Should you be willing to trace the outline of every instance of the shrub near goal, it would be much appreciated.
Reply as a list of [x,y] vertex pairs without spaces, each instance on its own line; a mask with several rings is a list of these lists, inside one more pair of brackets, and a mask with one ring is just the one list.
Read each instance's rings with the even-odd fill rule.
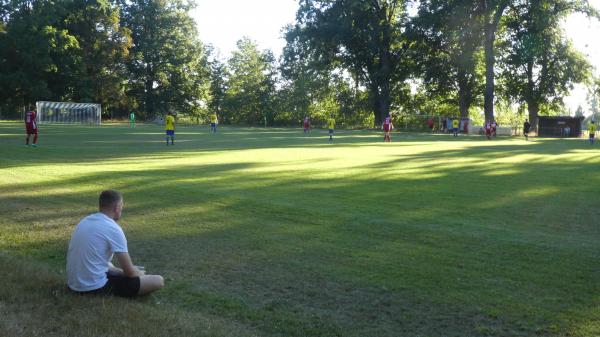
[[81,103],[59,102],[54,102],[40,101],[36,103],[38,124],[66,123],[67,124],[88,124],[101,125],[101,105],[93,103]]

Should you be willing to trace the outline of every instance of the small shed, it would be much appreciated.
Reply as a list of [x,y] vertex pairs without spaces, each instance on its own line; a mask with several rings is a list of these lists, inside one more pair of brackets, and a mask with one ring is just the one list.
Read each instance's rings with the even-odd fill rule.
[[557,116],[538,116],[538,135],[542,137],[581,137],[582,131],[582,123],[585,117]]

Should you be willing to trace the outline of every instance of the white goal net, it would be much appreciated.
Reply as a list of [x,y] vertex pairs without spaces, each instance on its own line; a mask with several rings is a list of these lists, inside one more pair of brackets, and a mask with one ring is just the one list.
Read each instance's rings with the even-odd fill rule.
[[101,105],[93,103],[81,103],[59,102],[54,102],[41,101],[36,102],[37,114],[37,120],[39,124],[63,123],[72,124],[92,124],[101,125]]

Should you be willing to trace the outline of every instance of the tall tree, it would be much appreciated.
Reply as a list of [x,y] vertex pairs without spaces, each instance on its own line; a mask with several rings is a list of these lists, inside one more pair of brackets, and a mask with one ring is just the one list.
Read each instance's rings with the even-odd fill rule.
[[2,102],[14,108],[28,106],[40,99],[57,100],[70,99],[76,89],[72,72],[78,61],[76,52],[79,48],[78,40],[60,24],[67,11],[63,3],[50,3],[46,1],[12,1],[3,3],[3,32],[0,36],[0,98]]
[[297,124],[306,116],[310,115],[311,106],[317,102],[325,98],[331,91],[329,87],[333,76],[333,67],[327,62],[322,62],[302,37],[298,35],[299,32],[291,26],[287,26],[285,31],[286,45],[283,50],[280,72],[282,77],[282,92],[285,96],[285,108],[290,111]]
[[132,31],[133,45],[128,63],[130,94],[137,98],[143,113],[150,117],[170,110],[191,114],[198,114],[208,101],[209,88],[207,59],[204,47],[197,37],[196,25],[188,13],[193,7],[193,2],[184,0],[121,0],[121,6],[124,11],[124,23]]
[[233,52],[231,57],[228,61],[228,67],[229,72],[227,84],[227,90],[224,102],[224,119],[228,122],[262,125],[266,117],[267,122],[272,123],[274,111],[272,101],[275,96],[275,85],[273,77],[274,61],[272,54],[267,51],[260,51],[256,43],[245,36],[237,42],[237,50]]
[[414,48],[418,65],[426,87],[432,96],[444,97],[448,102],[458,105],[461,117],[469,117],[469,109],[479,94],[479,84],[482,82],[476,68],[479,60],[478,55],[482,45],[481,41],[483,36],[481,17],[478,13],[479,8],[470,0],[430,0],[420,2],[418,16],[411,21],[409,36],[417,41],[417,46]]
[[495,47],[496,33],[505,11],[513,0],[480,0],[481,12],[484,19],[484,44],[485,66],[485,77],[484,106],[484,113],[486,121],[495,121],[494,112],[495,82],[495,62],[496,64]]
[[407,22],[406,1],[401,0],[341,1],[319,0],[300,0],[300,6],[297,15],[297,23],[295,28],[313,50],[316,57],[327,61],[348,71],[363,85],[369,89],[375,123],[380,124],[383,118],[389,115],[392,102],[391,92],[395,83],[404,81],[409,75],[408,66],[410,59],[405,55],[409,45],[402,33],[402,26]]
[[131,40],[129,30],[121,26],[120,21],[119,8],[105,0],[74,0],[69,4],[67,16],[64,21],[65,28],[77,39],[79,47],[77,53],[79,60],[77,69],[73,69],[77,86],[77,91],[74,95],[75,101],[94,102],[101,103],[104,111],[112,110],[112,106],[121,106],[125,104],[125,89],[126,75],[125,62],[131,46]]
[[526,103],[530,122],[535,130],[541,107],[553,107],[558,110],[563,108],[562,97],[568,94],[574,83],[584,82],[590,75],[590,65],[583,55],[575,50],[571,43],[567,39],[561,25],[562,20],[574,11],[587,11],[588,7],[570,0],[522,0],[509,8],[506,14],[506,28],[501,45],[504,53],[502,60],[502,76],[505,83],[505,89],[509,96],[519,102]]
[[222,115],[224,100],[227,89],[226,82],[227,71],[226,66],[219,58],[216,54],[212,46],[208,46],[207,49],[211,59],[208,63],[210,74],[210,99],[208,105],[208,109],[211,113],[215,113],[219,115]]

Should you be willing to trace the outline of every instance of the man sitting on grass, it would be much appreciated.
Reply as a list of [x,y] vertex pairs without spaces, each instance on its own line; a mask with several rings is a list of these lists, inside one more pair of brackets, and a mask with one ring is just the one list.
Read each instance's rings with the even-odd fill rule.
[[[165,284],[161,275],[145,275],[144,271],[133,265],[127,247],[127,241],[122,229],[116,222],[121,217],[123,202],[121,193],[114,190],[106,190],[101,193],[99,200],[99,212],[88,216],[81,220],[72,235],[69,245],[67,257],[67,269],[68,287],[75,292],[82,294],[111,294],[124,297],[131,297],[148,294],[162,288]],[[113,267],[111,261],[115,255],[119,265],[122,269]]]

